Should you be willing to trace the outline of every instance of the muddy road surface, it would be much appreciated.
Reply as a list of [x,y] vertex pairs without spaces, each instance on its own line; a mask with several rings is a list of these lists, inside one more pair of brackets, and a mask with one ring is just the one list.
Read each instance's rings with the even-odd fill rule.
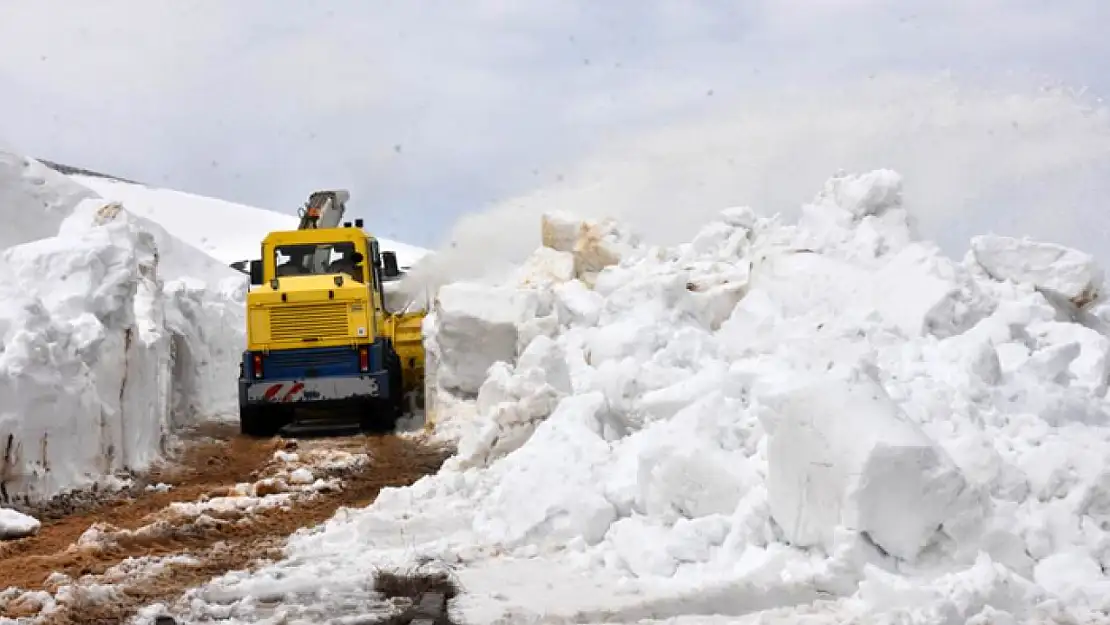
[[0,543],[0,616],[44,623],[122,623],[144,604],[170,602],[187,589],[232,570],[250,569],[255,564],[279,557],[286,537],[302,527],[310,527],[328,519],[341,507],[361,507],[371,503],[383,487],[407,485],[438,469],[450,451],[430,444],[420,435],[361,434],[324,437],[293,432],[271,440],[241,437],[235,425],[211,425],[185,435],[184,449],[173,459],[139,478],[134,487],[115,493],[70,495],[28,510],[43,522],[37,536]]

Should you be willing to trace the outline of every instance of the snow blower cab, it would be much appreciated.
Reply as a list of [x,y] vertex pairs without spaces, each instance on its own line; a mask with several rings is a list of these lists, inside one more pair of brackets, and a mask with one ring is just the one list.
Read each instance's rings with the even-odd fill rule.
[[[298,230],[271,232],[262,243],[262,259],[250,262],[251,290],[247,295],[247,346],[243,354],[239,382],[240,423],[243,434],[269,436],[295,420],[296,408],[309,408],[317,416],[341,420],[356,420],[365,427],[390,427],[403,412],[406,392],[422,392],[424,356],[420,327],[424,312],[393,315],[385,310],[383,257],[377,240],[362,229],[362,220],[336,227],[322,223],[323,217],[341,215],[343,206],[329,212],[328,204],[341,195],[321,196],[313,193]],[[322,200],[324,210],[312,210],[313,199]]]

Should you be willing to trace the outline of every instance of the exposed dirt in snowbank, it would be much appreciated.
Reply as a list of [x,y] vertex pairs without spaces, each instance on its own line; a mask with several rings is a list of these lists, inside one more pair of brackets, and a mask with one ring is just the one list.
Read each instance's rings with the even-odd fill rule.
[[[241,437],[229,426],[211,426],[195,435],[178,462],[152,472],[143,483],[170,485],[168,490],[133,489],[97,502],[55,503],[39,512],[44,525],[35,537],[0,545],[0,589],[11,587],[51,593],[58,603],[50,622],[88,622],[126,617],[143,604],[172,599],[181,591],[228,571],[246,568],[260,559],[277,556],[286,535],[328,519],[340,506],[362,506],[372,501],[382,487],[406,485],[437,469],[447,454],[416,441],[392,436],[356,436],[335,438],[258,440]],[[37,613],[43,602],[0,595],[0,617]],[[104,601],[104,592],[80,592],[95,584],[111,584],[110,600]],[[76,592],[58,592],[77,581]],[[192,559],[164,560],[185,554]]]

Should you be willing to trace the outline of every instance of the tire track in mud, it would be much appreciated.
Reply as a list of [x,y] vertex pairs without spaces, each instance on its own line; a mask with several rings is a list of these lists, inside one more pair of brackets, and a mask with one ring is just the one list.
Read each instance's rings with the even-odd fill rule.
[[[414,439],[388,435],[293,439],[253,439],[240,436],[233,426],[212,426],[200,434],[211,438],[191,441],[179,459],[144,476],[143,483],[171,485],[170,491],[131,490],[130,495],[74,506],[56,502],[37,511],[44,524],[37,536],[0,545],[0,590],[11,587],[54,594],[59,607],[40,621],[46,623],[120,623],[150,602],[171,602],[186,590],[229,571],[247,569],[257,562],[278,558],[287,535],[328,520],[340,506],[359,507],[371,503],[383,487],[408,485],[439,468],[449,452]],[[315,454],[366,454],[370,461],[311,466],[316,477],[340,479],[340,486],[265,498],[281,505],[249,509],[211,505],[216,502],[242,501],[242,495],[269,495],[289,491],[282,479],[269,479],[283,464],[274,457],[283,451],[309,457]],[[30,594],[20,598],[0,596],[0,617],[28,617],[39,613],[44,603]],[[164,560],[157,568],[128,572],[138,558],[166,558],[190,555],[191,559]],[[111,584],[108,601],[102,591],[90,591],[95,584]],[[254,483],[252,492],[244,493],[240,483]],[[194,503],[205,507],[198,513]]]

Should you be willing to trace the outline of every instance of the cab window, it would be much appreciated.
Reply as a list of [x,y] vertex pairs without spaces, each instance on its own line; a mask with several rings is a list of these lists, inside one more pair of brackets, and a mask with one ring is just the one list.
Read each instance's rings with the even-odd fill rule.
[[364,267],[356,267],[352,256],[356,250],[353,242],[339,242],[324,244],[295,244],[276,246],[274,250],[274,257],[277,277],[305,275],[316,275],[345,274],[360,282],[364,282]]

